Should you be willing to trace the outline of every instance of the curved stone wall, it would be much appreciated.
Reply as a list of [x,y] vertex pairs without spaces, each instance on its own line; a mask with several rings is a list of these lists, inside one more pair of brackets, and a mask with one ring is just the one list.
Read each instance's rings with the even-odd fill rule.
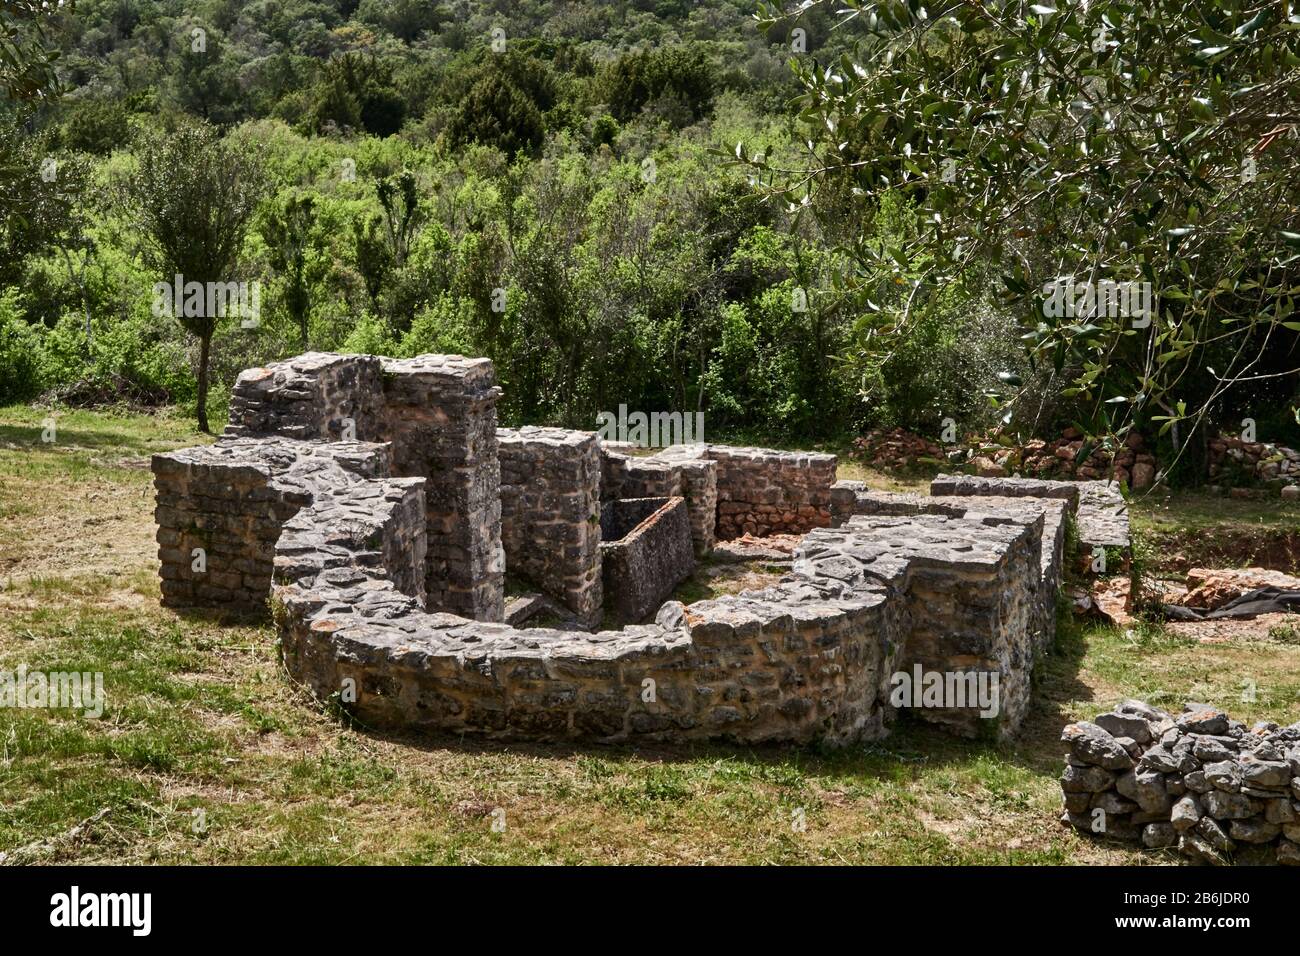
[[[934,515],[882,523],[859,517],[843,529],[813,531],[797,554],[793,574],[774,587],[690,605],[666,604],[654,624],[594,633],[511,627],[422,611],[411,571],[420,532],[418,486],[382,479],[348,477],[346,489],[334,489],[289,520],[276,550],[276,618],[289,671],[322,698],[338,698],[366,723],[383,727],[415,727],[498,736],[811,741],[847,742],[882,736],[894,714],[889,679],[904,666],[995,671],[1002,682],[1002,732],[1010,733],[1024,715],[1033,652],[1030,620],[1038,526],[991,525]],[[975,733],[979,716],[971,709],[920,712],[963,733]]]

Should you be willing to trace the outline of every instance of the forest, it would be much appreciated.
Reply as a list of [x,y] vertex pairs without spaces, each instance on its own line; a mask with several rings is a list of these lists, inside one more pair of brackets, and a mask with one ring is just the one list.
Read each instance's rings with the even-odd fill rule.
[[[1200,124],[1160,161],[1200,163],[1205,169],[1141,168],[1152,194],[1109,196],[1105,186],[1124,163],[1147,162],[1153,126],[1140,117],[1128,128],[1094,109],[1063,130],[1080,93],[1111,67],[1106,93],[1176,106],[1181,80],[1243,57],[1260,82],[1244,85],[1246,99],[1295,98],[1295,15],[1246,19],[1254,7],[1215,4],[1162,73],[1123,72],[1124,44],[1034,7],[1016,48],[997,46],[994,14],[953,14],[949,32],[918,3],[889,5],[866,26],[858,3],[777,9],[743,0],[598,2],[79,0],[75,4],[5,3],[12,50],[40,53],[50,84],[9,69],[0,120],[6,190],[0,234],[0,402],[184,407],[206,428],[219,421],[238,370],[310,349],[409,355],[432,351],[491,356],[505,391],[502,422],[592,426],[598,412],[619,407],[706,413],[711,434],[831,443],[882,425],[936,435],[945,419],[972,433],[1000,427],[1046,436],[1072,422],[1091,434],[1166,431],[1253,414],[1273,439],[1295,438],[1295,255],[1295,130],[1270,113],[1215,114],[1217,89],[1178,120]],[[1155,285],[1159,316],[1149,342],[1104,321],[1044,321],[1035,296],[1045,278],[1062,274],[1142,278]],[[1045,58],[1080,52],[1079,69],[1015,117],[982,115],[981,90]],[[257,308],[247,311],[159,309],[155,286],[175,280],[252,288]],[[1268,186],[1249,197],[1203,186],[1250,155]],[[1018,175],[1036,157],[1057,157],[1066,135],[1084,147],[1035,179]],[[1241,238],[1264,206],[1277,231],[1271,248]],[[939,56],[956,65],[947,92],[925,81]],[[1088,13],[1104,30],[1132,8],[1110,3]],[[1206,64],[1202,36],[1233,40]],[[1220,229],[1199,225],[1209,209],[1228,211]]]

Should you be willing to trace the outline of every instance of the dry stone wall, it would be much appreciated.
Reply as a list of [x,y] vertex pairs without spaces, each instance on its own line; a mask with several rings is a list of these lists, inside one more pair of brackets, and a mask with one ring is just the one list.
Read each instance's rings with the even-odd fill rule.
[[1139,842],[1149,848],[1173,848],[1194,861],[1218,865],[1237,862],[1300,864],[1300,722],[1283,728],[1274,723],[1259,723],[1251,728],[1208,705],[1191,703],[1177,716],[1131,699],[1095,719],[1068,725],[1063,732],[1067,764],[1061,779],[1064,807],[1062,821],[1092,836]]

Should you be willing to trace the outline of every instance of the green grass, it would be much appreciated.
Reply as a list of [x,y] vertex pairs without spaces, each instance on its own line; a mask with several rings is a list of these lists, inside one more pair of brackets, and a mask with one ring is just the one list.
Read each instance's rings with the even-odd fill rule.
[[1157,567],[1182,571],[1194,566],[1213,567],[1235,567],[1257,565],[1293,573],[1300,570],[1300,506],[1275,496],[1252,499],[1239,499],[1196,492],[1182,492],[1175,495],[1136,496],[1131,505],[1131,518],[1135,534],[1142,535],[1157,558]]
[[[1056,651],[1041,666],[1034,707],[1020,736],[1010,744],[956,740],[921,725],[901,721],[887,740],[842,750],[708,746],[620,747],[500,744],[459,737],[420,738],[373,734],[339,724],[292,684],[280,665],[271,626],[228,625],[159,608],[150,550],[116,552],[121,566],[78,559],[51,569],[41,548],[25,550],[0,589],[0,668],[102,671],[108,703],[96,721],[65,711],[0,709],[0,848],[27,862],[232,863],[588,863],[885,864],[1174,862],[1170,856],[1088,841],[1059,825],[1060,727],[1070,719],[1091,716],[1129,695],[1174,708],[1188,697],[1220,705],[1242,719],[1300,719],[1300,645],[1282,640],[1195,645],[1153,628],[1063,627]],[[0,409],[0,475],[14,475],[35,453],[46,476],[37,495],[30,483],[0,482],[0,532],[24,541],[78,519],[93,494],[150,538],[152,504],[137,467],[119,460],[191,441],[189,426],[175,419],[69,414],[78,442],[40,450],[10,438],[42,413]],[[65,539],[73,559],[98,547],[106,525],[89,525]],[[1244,679],[1255,685],[1254,699],[1242,700]],[[74,827],[106,810],[107,814],[74,835]]]

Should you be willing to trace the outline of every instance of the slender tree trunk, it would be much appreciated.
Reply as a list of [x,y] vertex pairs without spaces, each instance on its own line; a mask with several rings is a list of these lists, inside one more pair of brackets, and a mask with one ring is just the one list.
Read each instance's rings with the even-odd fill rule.
[[210,434],[206,405],[208,392],[209,364],[211,339],[212,333],[208,332],[200,337],[200,355],[198,373],[197,417],[199,430],[204,433]]

